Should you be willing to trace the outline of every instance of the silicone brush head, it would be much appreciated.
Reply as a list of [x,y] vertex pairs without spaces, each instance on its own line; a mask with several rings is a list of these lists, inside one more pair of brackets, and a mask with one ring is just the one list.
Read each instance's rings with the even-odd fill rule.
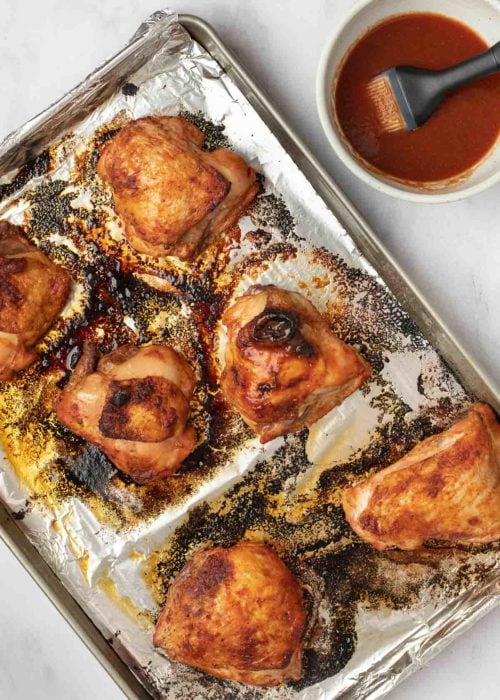
[[496,72],[500,72],[500,41],[494,46],[482,53],[444,70],[437,71],[427,70],[409,66],[399,66],[391,69],[373,79],[368,86],[368,92],[374,102],[379,119],[384,130],[393,131],[404,129],[413,130],[425,123],[437,109],[446,95],[464,85]]
[[384,131],[391,132],[403,130],[415,130],[418,126],[412,111],[409,106],[407,99],[398,76],[398,69],[393,68],[373,78],[368,85],[368,93],[374,104],[379,122]]

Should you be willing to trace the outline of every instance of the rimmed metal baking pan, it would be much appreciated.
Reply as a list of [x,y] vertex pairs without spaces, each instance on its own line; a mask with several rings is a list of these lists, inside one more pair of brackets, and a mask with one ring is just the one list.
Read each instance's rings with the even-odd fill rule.
[[[375,269],[470,393],[500,410],[500,394],[467,354],[392,258],[368,225],[306,147],[294,133],[211,27],[201,19],[188,15],[180,15],[179,21],[192,37],[210,53],[232,79],[348,232],[361,252]],[[121,84],[126,76],[138,70],[162,45],[161,23],[154,18],[137,32],[147,36],[138,53],[131,44],[93,74],[61,100],[6,139],[1,149],[0,172],[5,172],[21,166],[32,157],[64,127],[68,128],[86,116],[97,99],[104,99]],[[128,697],[149,697],[132,672],[102,636],[97,628],[64,587],[3,506],[0,510],[0,535],[30,574]],[[447,634],[438,629],[420,654],[420,663],[433,656],[460,631],[464,629],[499,602],[498,585],[495,593],[493,589],[487,602],[480,600],[471,605],[466,618],[459,614],[449,617]],[[412,671],[412,666],[397,660],[389,671],[399,680]]]

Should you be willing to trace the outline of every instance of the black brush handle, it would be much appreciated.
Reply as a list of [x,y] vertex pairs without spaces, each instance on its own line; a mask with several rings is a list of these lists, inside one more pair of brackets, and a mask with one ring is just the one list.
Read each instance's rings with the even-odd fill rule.
[[442,80],[442,88],[447,92],[457,89],[461,86],[478,79],[489,75],[500,70],[500,41],[488,50],[461,63],[448,69],[439,72],[439,79]]

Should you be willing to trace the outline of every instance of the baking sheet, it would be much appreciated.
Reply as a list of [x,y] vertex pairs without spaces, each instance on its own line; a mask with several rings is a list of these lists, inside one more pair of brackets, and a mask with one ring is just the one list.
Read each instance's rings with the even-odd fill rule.
[[[74,295],[60,322],[40,348],[42,362],[0,393],[1,427],[11,461],[2,469],[1,494],[28,536],[154,697],[336,697],[379,697],[445,638],[451,638],[477,610],[490,608],[498,598],[498,556],[495,551],[405,555],[378,555],[357,541],[343,519],[339,504],[342,487],[364,472],[390,463],[423,437],[446,426],[471,400],[359,252],[345,230],[321,201],[234,84],[168,13],[156,13],[138,32],[127,55],[98,71],[66,104],[39,118],[38,144],[54,143],[25,172],[0,178],[1,216],[24,225],[35,242],[70,269],[76,282]],[[222,682],[169,662],[151,647],[151,629],[172,575],[179,569],[188,553],[207,543],[230,544],[241,537],[271,542],[304,584],[314,625],[305,655],[305,678],[299,683],[267,692]],[[151,261],[134,253],[125,242],[109,196],[94,174],[99,148],[111,132],[130,119],[153,113],[173,114],[183,111],[207,133],[208,147],[229,143],[262,173],[264,190],[229,242],[216,242],[196,265]],[[339,336],[354,344],[377,371],[370,383],[304,434],[275,440],[264,450],[217,396],[218,359],[223,341],[218,319],[223,308],[254,282],[274,283],[304,293],[327,315]],[[152,488],[131,485],[96,453],[58,429],[50,417],[50,408],[79,348],[79,330],[89,318],[105,352],[118,340],[166,340],[184,352],[197,369],[200,382],[195,419],[201,446],[180,476]],[[94,312],[105,284],[116,286],[106,319]],[[17,133],[1,149],[0,162],[14,164]],[[137,89],[120,90],[125,80]]]

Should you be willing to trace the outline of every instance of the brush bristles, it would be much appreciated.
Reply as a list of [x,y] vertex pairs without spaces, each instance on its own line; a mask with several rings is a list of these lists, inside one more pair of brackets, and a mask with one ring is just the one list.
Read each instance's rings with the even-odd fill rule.
[[383,74],[371,80],[368,86],[368,93],[374,104],[380,124],[385,131],[392,132],[406,129],[406,123],[401,111],[397,100],[392,89],[390,82],[387,76]]

